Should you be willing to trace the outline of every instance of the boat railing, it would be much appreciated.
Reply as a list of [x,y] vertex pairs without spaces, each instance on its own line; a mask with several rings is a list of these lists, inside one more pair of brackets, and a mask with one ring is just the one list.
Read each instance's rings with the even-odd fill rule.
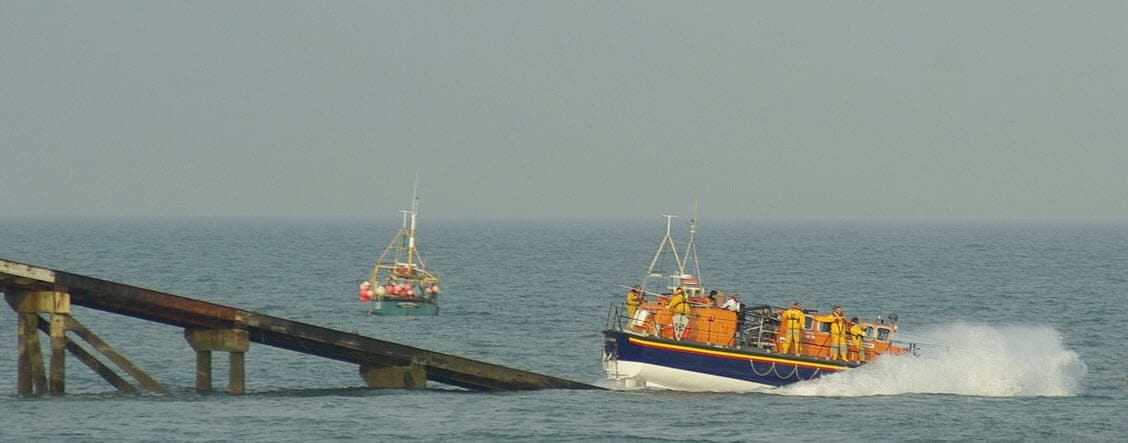
[[621,306],[613,302],[610,302],[609,306],[604,329],[623,330],[624,320],[624,315]]
[[737,336],[735,340],[736,345],[740,347],[749,346],[769,350],[775,349],[775,338],[778,334],[779,328],[779,322],[765,316],[755,315],[746,311],[741,313],[739,324],[737,330]]
[[[695,327],[700,330],[694,333],[697,342],[722,348],[748,349],[753,348],[770,352],[778,352],[777,339],[780,333],[781,324],[778,313],[782,309],[763,305],[742,308],[736,317],[735,326],[723,319],[704,316],[695,312],[691,314]],[[640,323],[638,319],[630,316],[622,304],[610,302],[605,322],[605,328],[639,335],[671,338],[672,325],[651,321],[641,322],[647,326],[641,330],[635,327]],[[898,340],[881,340],[889,346],[882,345],[880,351],[871,351],[873,356],[884,354],[901,355],[907,353],[918,356],[920,349],[919,344]],[[831,343],[829,335],[819,334],[815,341],[803,340],[804,355],[826,358],[831,356]],[[871,343],[871,339],[867,339],[865,343]],[[653,304],[649,310],[653,311]]]

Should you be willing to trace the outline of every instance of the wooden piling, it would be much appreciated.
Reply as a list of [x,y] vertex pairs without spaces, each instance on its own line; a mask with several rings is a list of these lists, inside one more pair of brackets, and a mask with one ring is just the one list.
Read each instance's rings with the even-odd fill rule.
[[[48,394],[59,395],[65,394],[65,365],[66,333],[65,320],[70,310],[69,294],[62,290],[40,291],[5,291],[7,301],[18,314],[18,331],[17,392],[21,395],[29,395],[33,393],[40,396],[45,390]],[[49,332],[51,346],[49,376],[45,378],[42,354],[38,337],[39,323],[38,313],[49,313],[51,317]]]
[[201,350],[196,350],[196,367],[195,388],[197,392],[205,393],[212,391],[212,356],[211,351]]
[[234,395],[241,395],[245,393],[245,352],[229,352],[229,384],[228,393]]
[[63,395],[65,392],[65,352],[66,344],[64,315],[52,313],[50,324],[51,350],[49,384],[48,393],[52,395]]
[[[17,371],[17,391],[18,395],[24,396],[32,394],[33,373],[31,351],[33,348],[38,350],[38,332],[34,327],[32,321],[28,319],[29,314],[18,313],[18,348]],[[40,356],[40,368],[42,368],[42,361]]]
[[[131,393],[136,392],[136,388],[123,378],[118,375],[111,369],[68,337],[65,339],[66,343],[66,351],[76,358],[116,388],[123,393]],[[42,318],[37,316],[38,323],[40,331],[50,334],[50,322]]]
[[124,371],[136,379],[149,390],[156,393],[162,393],[167,390],[156,380],[140,368],[118,352],[110,345],[98,337],[91,331],[75,319],[69,316],[64,319],[68,329],[73,332],[89,344]]
[[197,354],[197,391],[211,391],[211,351],[229,352],[229,374],[228,393],[235,395],[245,394],[245,352],[249,350],[249,336],[246,330],[238,329],[199,329],[189,328],[184,331],[185,339]]

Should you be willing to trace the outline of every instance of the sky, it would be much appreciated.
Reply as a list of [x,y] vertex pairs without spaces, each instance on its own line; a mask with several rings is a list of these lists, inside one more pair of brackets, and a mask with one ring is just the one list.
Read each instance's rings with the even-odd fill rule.
[[492,219],[619,219],[697,213],[703,219],[772,220],[1128,220],[1128,3],[1121,1],[766,2],[758,1],[50,1],[0,0],[0,215],[90,217],[395,217],[411,203],[417,173],[421,217]]

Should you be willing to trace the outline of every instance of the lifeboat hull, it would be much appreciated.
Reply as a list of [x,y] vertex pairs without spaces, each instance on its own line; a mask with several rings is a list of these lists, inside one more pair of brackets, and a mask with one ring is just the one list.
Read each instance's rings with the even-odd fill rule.
[[813,357],[789,356],[754,348],[722,348],[609,329],[604,331],[603,365],[606,373],[620,388],[651,387],[690,391],[742,392],[765,390],[850,369],[858,364],[821,359]]

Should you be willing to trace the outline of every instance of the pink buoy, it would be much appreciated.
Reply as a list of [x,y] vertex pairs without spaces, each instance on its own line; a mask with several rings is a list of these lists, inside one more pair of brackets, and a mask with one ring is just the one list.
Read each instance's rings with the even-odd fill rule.
[[389,294],[397,294],[398,290],[398,286],[392,285],[388,285],[386,288],[386,292]]

